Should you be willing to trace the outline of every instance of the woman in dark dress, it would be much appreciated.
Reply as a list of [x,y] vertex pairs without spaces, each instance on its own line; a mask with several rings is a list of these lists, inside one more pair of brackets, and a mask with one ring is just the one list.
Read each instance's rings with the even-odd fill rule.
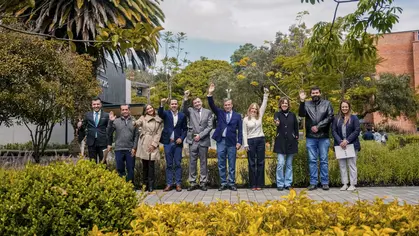
[[[289,111],[290,106],[290,102],[288,98],[283,97],[279,101],[279,105],[280,111],[275,113],[274,118],[275,124],[277,127],[277,129],[274,147],[274,151],[277,155],[278,160],[276,173],[277,181],[277,190],[281,192],[284,188],[288,190],[291,188],[293,179],[292,164],[293,159],[294,155],[298,152],[298,134],[299,136],[298,122],[297,118],[295,114]],[[284,166],[285,168],[285,177],[284,174]]]

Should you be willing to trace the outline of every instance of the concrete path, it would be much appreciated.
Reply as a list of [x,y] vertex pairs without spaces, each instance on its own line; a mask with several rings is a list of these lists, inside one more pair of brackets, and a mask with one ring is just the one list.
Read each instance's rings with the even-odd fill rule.
[[[148,204],[165,203],[169,204],[184,201],[196,203],[201,202],[208,204],[220,200],[224,201],[225,200],[234,203],[241,201],[248,201],[262,203],[269,200],[282,200],[281,196],[288,195],[289,191],[278,191],[274,188],[267,188],[260,191],[253,191],[249,189],[240,189],[236,192],[228,190],[223,191],[219,191],[216,189],[210,189],[206,191],[197,190],[188,192],[185,188],[182,192],[177,192],[173,190],[169,192],[164,192],[161,190],[157,190],[152,193],[147,193],[143,196],[139,191],[138,194],[146,198],[143,200]],[[419,204],[419,187],[414,187],[362,187],[357,189],[357,192],[341,191],[337,188],[332,188],[328,191],[326,191],[319,189],[312,191],[307,191],[309,197],[314,200],[319,201],[325,201],[348,202],[352,203],[358,200],[358,199],[372,201],[377,197],[382,198],[386,198],[384,202],[390,202],[397,198],[401,204],[405,201],[410,204]],[[301,192],[305,188],[296,188],[297,193]]]

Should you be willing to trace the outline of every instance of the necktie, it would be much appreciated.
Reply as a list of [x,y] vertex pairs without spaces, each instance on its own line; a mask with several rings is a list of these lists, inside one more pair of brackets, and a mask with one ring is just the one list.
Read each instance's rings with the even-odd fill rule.
[[231,122],[230,121],[231,114],[229,111],[227,114],[227,123]]
[[95,112],[95,118],[94,119],[95,125],[97,128],[98,122],[98,112]]
[[201,119],[201,109],[198,109],[199,119],[200,121]]

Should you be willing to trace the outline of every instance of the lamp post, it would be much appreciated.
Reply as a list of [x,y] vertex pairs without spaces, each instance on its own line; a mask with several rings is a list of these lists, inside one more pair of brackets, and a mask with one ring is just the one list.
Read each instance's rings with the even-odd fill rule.
[[227,98],[230,99],[230,94],[232,90],[233,89],[226,89],[227,94]]

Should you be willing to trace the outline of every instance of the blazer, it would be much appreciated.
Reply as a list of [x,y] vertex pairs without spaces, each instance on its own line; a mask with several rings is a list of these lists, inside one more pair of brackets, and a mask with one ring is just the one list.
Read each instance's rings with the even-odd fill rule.
[[[78,132],[78,139],[80,143],[87,135],[86,144],[89,146],[101,146],[106,147],[108,144],[107,128],[109,120],[109,114],[101,110],[100,113],[100,118],[97,126],[95,125],[94,118],[94,112],[90,111],[86,113],[82,122],[82,125]],[[95,138],[96,132],[97,134],[97,138]]]
[[173,123],[174,119],[171,111],[169,110],[163,111],[163,107],[159,107],[158,112],[159,117],[163,119],[164,125],[164,127],[161,135],[160,142],[163,144],[169,144],[170,142],[170,138],[173,131],[174,133],[174,138],[175,142],[178,138],[181,138],[182,142],[180,145],[183,146],[183,142],[186,136],[187,132],[187,123],[186,116],[182,112],[178,112],[178,120],[175,127]]
[[[353,115],[351,115],[350,119],[347,124],[346,127],[346,140],[347,140],[349,144],[354,144],[354,147],[356,151],[360,151],[361,150],[360,141],[359,143],[360,125],[359,120],[357,116]],[[342,133],[342,128],[344,120],[341,117],[337,116],[336,118],[335,116],[332,126],[332,134],[334,138],[334,145],[336,146],[340,145],[341,141],[344,139]]]
[[215,141],[219,142],[223,139],[222,135],[225,128],[227,128],[226,133],[225,142],[226,140],[226,146],[228,147],[235,146],[238,142],[241,146],[243,142],[242,126],[242,122],[241,115],[233,111],[232,110],[232,115],[228,124],[226,118],[226,112],[215,105],[214,101],[212,96],[208,96],[207,98],[210,107],[213,112],[217,117],[217,126],[215,131],[212,137]]
[[198,110],[190,106],[190,102],[191,101],[187,100],[182,103],[181,109],[184,114],[188,117],[188,130],[186,138],[186,142],[189,144],[193,144],[193,139],[197,133],[200,137],[199,145],[206,147],[210,147],[211,145],[210,137],[210,133],[213,127],[213,113],[209,110],[201,107],[201,117]]

